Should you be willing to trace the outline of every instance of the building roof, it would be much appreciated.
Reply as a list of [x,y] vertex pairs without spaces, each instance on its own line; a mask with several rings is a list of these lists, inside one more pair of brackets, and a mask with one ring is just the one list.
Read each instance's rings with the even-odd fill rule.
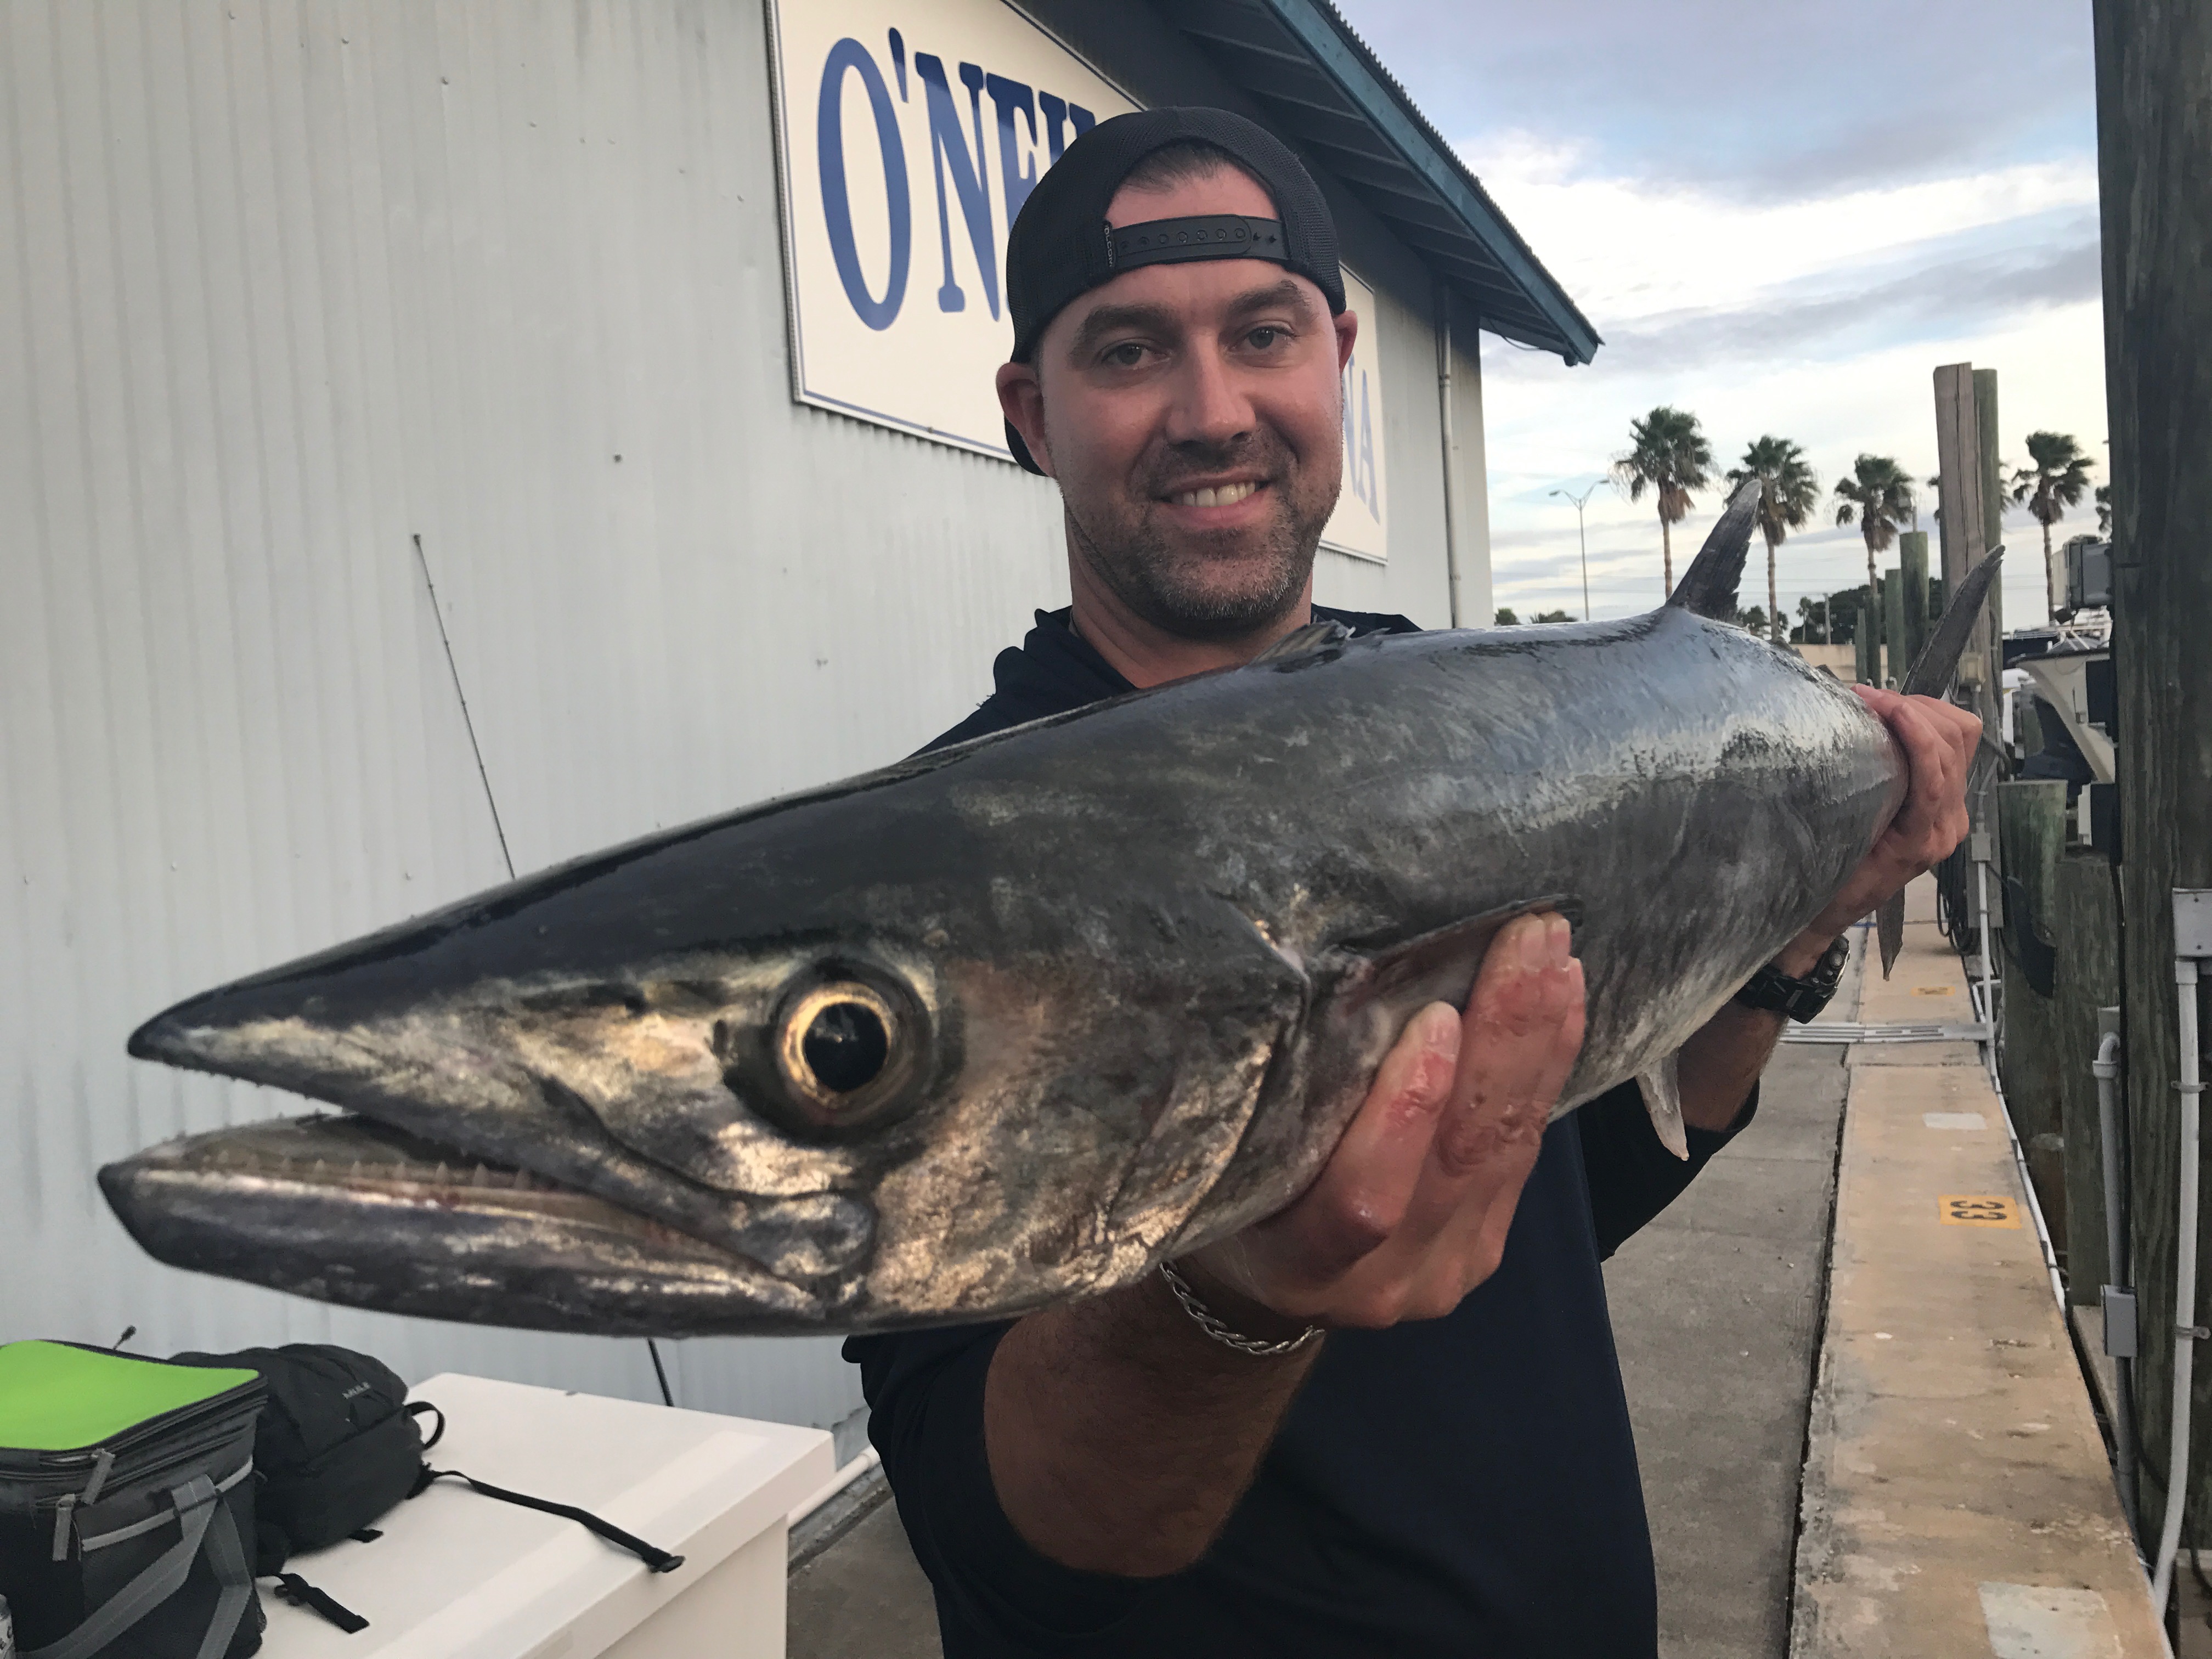
[[1227,78],[1259,100],[1282,132],[1343,181],[1476,311],[1482,327],[1525,345],[1558,353],[1571,365],[1591,361],[1601,338],[1443,137],[1328,0],[1179,0],[1163,12],[1196,41]]

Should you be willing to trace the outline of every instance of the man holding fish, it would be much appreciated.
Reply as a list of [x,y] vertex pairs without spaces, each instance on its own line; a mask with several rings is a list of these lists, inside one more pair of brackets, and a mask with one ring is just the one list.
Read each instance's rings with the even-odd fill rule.
[[[1636,1081],[1549,1121],[1584,1037],[1584,984],[1567,919],[1539,909],[1496,933],[1464,1008],[1433,1001],[1410,1018],[1320,1176],[1289,1207],[1128,1286],[1003,1323],[854,1338],[883,1456],[918,1557],[934,1583],[946,1654],[1652,1654],[1657,1637],[1651,1552],[1599,1265],[1747,1123],[1785,1010],[1809,1018],[1841,970],[1838,935],[1949,852],[1966,833],[1965,778],[1980,731],[1972,714],[1936,699],[1861,690],[1906,757],[1905,800],[1843,889],[1756,980],[1684,1044],[1674,1067],[1686,1159],[1664,1146]],[[1313,556],[1339,490],[1340,371],[1363,321],[1346,309],[1328,207],[1297,159],[1262,128],[1218,110],[1150,110],[1102,124],[1073,146],[1030,197],[1007,249],[1015,351],[997,380],[1014,453],[1062,490],[1073,602],[998,661],[998,692],[940,745],[1255,658],[1319,620],[1361,634],[1412,631],[1406,620],[1313,606]]]

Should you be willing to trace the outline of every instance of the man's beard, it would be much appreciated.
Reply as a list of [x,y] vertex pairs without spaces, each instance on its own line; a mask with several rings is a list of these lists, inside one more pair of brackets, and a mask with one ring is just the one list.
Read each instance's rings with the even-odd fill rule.
[[[1316,493],[1286,447],[1270,432],[1227,446],[1182,445],[1160,460],[1139,483],[1143,504],[1133,514],[1121,501],[1104,513],[1064,498],[1071,539],[1103,582],[1138,617],[1176,637],[1207,641],[1237,639],[1259,632],[1280,618],[1304,592],[1334,500],[1300,501],[1299,495]],[[1153,509],[1178,478],[1249,468],[1266,476],[1271,515],[1256,536],[1248,528],[1212,538],[1202,533],[1170,540]],[[1237,578],[1226,583],[1205,580],[1233,565]]]

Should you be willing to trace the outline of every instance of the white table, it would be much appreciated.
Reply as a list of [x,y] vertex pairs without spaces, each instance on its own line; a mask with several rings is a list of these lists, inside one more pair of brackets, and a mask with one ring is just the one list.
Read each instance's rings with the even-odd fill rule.
[[783,1659],[788,1512],[829,1481],[835,1469],[830,1436],[811,1430],[450,1374],[430,1378],[411,1394],[441,1408],[448,1425],[430,1461],[511,1490],[581,1507],[686,1561],[662,1576],[574,1522],[481,1496],[459,1481],[441,1481],[375,1522],[384,1536],[297,1557],[289,1568],[371,1622],[353,1636],[264,1590],[267,1659]]

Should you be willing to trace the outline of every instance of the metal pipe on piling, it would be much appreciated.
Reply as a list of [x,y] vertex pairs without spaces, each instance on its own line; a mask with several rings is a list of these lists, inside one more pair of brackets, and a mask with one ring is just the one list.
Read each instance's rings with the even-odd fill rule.
[[2197,1007],[2197,963],[2194,957],[2177,955],[2173,961],[2178,1006],[2179,1124],[2177,1203],[2172,1394],[2170,1419],[2166,1504],[2152,1583],[2153,1605],[2162,1611],[2167,1604],[2187,1498],[2194,1352],[2203,1332],[2196,1319],[2199,1182],[2201,1083]]
[[[2118,1101],[2121,1044],[2118,1032],[2107,1032],[2101,1040],[2092,1068],[2097,1087],[2108,1284],[2102,1287],[2105,1351],[2117,1367],[2131,1366],[2136,1350],[2122,1206]],[[2137,1524],[2137,1451],[2131,1401],[2131,1376],[2119,1376],[2114,1391],[2115,1474],[2124,1510],[2132,1530]],[[2124,1296],[2128,1311],[2128,1328],[2123,1336],[2114,1329],[2114,1301]]]

